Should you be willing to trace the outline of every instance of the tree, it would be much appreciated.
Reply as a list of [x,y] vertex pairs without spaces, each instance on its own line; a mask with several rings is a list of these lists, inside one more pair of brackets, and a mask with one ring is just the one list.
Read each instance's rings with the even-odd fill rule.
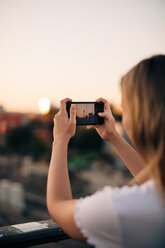
[[33,131],[30,125],[26,125],[28,126],[23,126],[15,128],[10,131],[7,136],[7,141],[6,143],[8,152],[12,154],[14,153],[18,155],[31,155],[34,159],[38,159],[44,155],[47,151],[48,150],[45,144],[38,138],[33,134]]

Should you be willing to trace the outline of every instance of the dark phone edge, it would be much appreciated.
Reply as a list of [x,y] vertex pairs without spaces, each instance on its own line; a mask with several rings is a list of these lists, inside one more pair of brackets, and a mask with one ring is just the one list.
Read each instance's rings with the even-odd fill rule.
[[70,101],[66,102],[67,105],[67,103],[71,104],[96,104],[97,103],[97,104],[101,103],[105,104],[102,102],[73,102]]

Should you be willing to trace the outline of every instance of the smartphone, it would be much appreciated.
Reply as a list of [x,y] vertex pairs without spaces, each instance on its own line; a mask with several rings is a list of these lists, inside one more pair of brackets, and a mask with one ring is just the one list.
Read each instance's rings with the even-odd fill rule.
[[75,104],[76,108],[76,125],[100,125],[104,123],[104,118],[103,118],[99,116],[98,115],[99,112],[104,112],[104,103],[102,102],[66,102],[66,108],[68,115],[69,119],[70,117],[70,108],[71,104]]

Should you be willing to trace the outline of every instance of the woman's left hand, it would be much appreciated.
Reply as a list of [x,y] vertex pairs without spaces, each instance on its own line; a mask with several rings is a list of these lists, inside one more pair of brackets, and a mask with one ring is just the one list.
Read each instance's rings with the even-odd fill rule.
[[64,98],[66,99],[61,100],[60,105],[60,111],[55,115],[54,122],[54,132],[53,130],[54,140],[56,141],[60,140],[63,141],[68,142],[72,136],[74,136],[76,129],[76,108],[74,104],[71,104],[70,113],[70,118],[68,118],[68,114],[66,110],[66,102],[71,101],[73,101],[72,100],[68,98]]

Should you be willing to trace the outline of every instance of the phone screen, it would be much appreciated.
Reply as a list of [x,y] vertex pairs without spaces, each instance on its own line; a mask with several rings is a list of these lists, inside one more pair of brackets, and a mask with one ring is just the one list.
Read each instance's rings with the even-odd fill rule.
[[66,107],[68,114],[69,118],[70,116],[70,108],[71,104],[75,104],[76,108],[76,125],[96,125],[103,124],[105,119],[99,116],[98,115],[99,112],[103,112],[104,110],[104,103],[102,102],[68,102],[66,103]]

